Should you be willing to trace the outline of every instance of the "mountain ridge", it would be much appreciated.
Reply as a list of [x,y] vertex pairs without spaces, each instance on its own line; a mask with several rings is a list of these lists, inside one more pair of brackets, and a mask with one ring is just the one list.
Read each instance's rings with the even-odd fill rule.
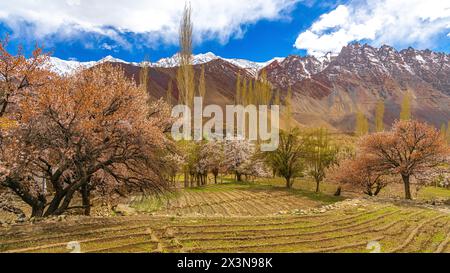
[[[89,68],[105,62],[124,63],[138,66],[142,64],[135,62],[129,62],[109,55],[97,61],[92,61],[80,62],[72,60],[66,60],[56,57],[50,57],[50,65],[52,66],[52,70],[56,73],[64,75],[72,72],[79,68]],[[225,58],[218,56],[211,52],[210,52],[193,55],[192,60],[193,65],[203,64],[216,59],[221,59],[231,63],[241,68],[246,69],[256,76],[258,71],[275,61],[282,61],[284,57],[276,57],[265,62],[258,62],[237,58]],[[151,67],[170,68],[179,66],[178,53],[177,53],[172,56],[163,58],[155,62],[146,62]]]
[[[267,62],[256,63],[245,60],[221,58],[212,53],[198,54],[193,57],[194,69],[197,82],[201,67],[204,66],[205,70],[207,93],[205,103],[223,105],[234,103],[235,87],[238,74],[248,81],[254,81],[264,69],[273,88],[279,90],[282,100],[286,96],[288,88],[292,87],[294,118],[301,124],[308,126],[324,126],[345,131],[353,130],[356,112],[362,112],[373,125],[376,102],[381,100],[385,102],[385,115],[384,122],[388,128],[399,116],[401,103],[406,94],[410,94],[414,117],[438,126],[450,120],[450,55],[429,50],[417,50],[410,47],[399,51],[387,44],[377,48],[366,44],[353,43],[343,47],[340,53],[334,56],[328,54],[322,57],[290,55],[283,58],[275,58]],[[176,55],[150,65],[149,77],[150,81],[149,92],[153,97],[165,97],[169,81],[173,83],[173,102],[179,97],[176,82]],[[139,63],[130,63],[112,57],[108,57],[88,65],[94,65],[104,62],[110,62],[123,67],[128,76],[138,81],[141,67]],[[75,63],[69,63],[68,71]]]

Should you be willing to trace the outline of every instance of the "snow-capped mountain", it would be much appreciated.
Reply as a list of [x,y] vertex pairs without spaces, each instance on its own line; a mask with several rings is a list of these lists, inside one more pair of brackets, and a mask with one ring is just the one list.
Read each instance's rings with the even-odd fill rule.
[[429,50],[418,50],[411,48],[398,51],[393,47],[385,45],[378,48],[366,44],[352,43],[342,48],[341,52],[336,56],[327,56],[320,58],[309,56],[304,57],[293,55],[288,57],[282,62],[270,65],[266,68],[268,79],[274,87],[285,92],[290,86],[295,98],[293,104],[299,117],[308,117],[301,122],[315,124],[325,122],[339,128],[351,131],[354,123],[354,115],[355,111],[361,111],[372,121],[375,111],[375,107],[379,101],[385,101],[386,112],[385,119],[386,124],[390,124],[399,117],[401,103],[406,94],[410,94],[412,101],[412,114],[415,118],[424,120],[439,126],[443,123],[447,123],[450,118],[450,55]]
[[[285,59],[277,57],[266,62],[255,62],[243,59],[239,59],[223,58],[211,52],[201,54],[193,55],[192,60],[192,64],[197,65],[207,63],[213,60],[221,59],[248,71],[251,75],[256,76],[260,70],[275,61],[281,62]],[[104,62],[124,63],[134,65],[140,65],[137,63],[129,62],[110,56],[108,56],[98,61],[81,62],[70,60],[63,60],[56,57],[51,57],[50,62],[53,71],[59,74],[68,74],[79,68],[88,68]],[[163,58],[154,63],[150,63],[150,67],[156,67],[169,68],[178,66],[180,63],[178,53],[171,57]]]
[[72,60],[63,60],[59,58],[55,57],[50,57],[50,69],[54,72],[61,75],[69,74],[78,69],[84,69],[89,68],[96,65],[98,62],[94,61],[88,62],[80,62]]
[[79,69],[86,69],[102,63],[108,62],[125,63],[129,63],[125,61],[111,56],[107,56],[98,61],[93,61],[81,62],[73,60],[63,60],[59,58],[55,57],[50,57],[49,63],[51,71],[61,75],[66,75],[71,73]]
[[387,77],[391,77],[403,82],[406,88],[411,86],[419,80],[429,84],[443,92],[450,95],[450,54],[434,52],[430,50],[418,50],[411,48],[405,49],[398,51],[392,47],[385,45],[378,48],[365,44],[363,45],[355,43],[344,47],[338,57],[327,66],[328,73],[335,74],[352,73],[368,82],[377,81]]

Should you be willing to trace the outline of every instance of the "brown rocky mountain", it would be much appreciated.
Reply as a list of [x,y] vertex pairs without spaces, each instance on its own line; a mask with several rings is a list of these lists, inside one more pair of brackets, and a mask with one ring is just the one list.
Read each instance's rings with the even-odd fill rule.
[[[411,105],[414,118],[421,119],[438,126],[450,120],[450,55],[426,50],[417,50],[410,48],[399,51],[387,45],[377,48],[356,43],[345,46],[337,56],[325,56],[321,58],[310,56],[302,57],[293,55],[283,59],[275,60],[263,68],[267,73],[268,78],[274,88],[281,91],[282,96],[286,94],[288,86],[292,86],[294,115],[299,123],[308,126],[327,126],[344,131],[353,131],[356,111],[363,111],[373,125],[376,102],[383,99],[386,107],[384,122],[388,126],[399,117],[400,105],[404,96],[409,93],[412,97]],[[255,74],[225,59],[215,58],[202,64],[195,65],[196,76],[200,74],[200,66],[205,65],[206,84],[207,90],[206,103],[224,105],[232,103],[234,99],[236,80],[236,75],[239,73],[248,79],[253,79]],[[168,83],[171,79],[174,84],[174,100],[178,95],[176,84],[176,67],[151,67],[149,91],[153,97],[165,97]],[[134,64],[115,63],[122,66],[131,78],[138,78],[140,67]]]
[[[235,92],[237,76],[238,72],[243,77],[249,80],[254,78],[250,72],[231,63],[221,59],[215,59],[203,64],[205,68],[205,79],[207,92],[205,99],[205,104],[217,104],[223,106],[234,103]],[[178,97],[178,90],[176,80],[177,67],[149,67],[149,83],[148,90],[150,95],[155,98],[166,97],[169,81],[172,81],[173,86],[172,97],[173,101],[176,101]],[[123,67],[126,73],[137,81],[139,81],[140,67],[136,65],[117,62],[113,64]],[[198,82],[198,77],[200,74],[201,64],[194,65],[194,69],[196,77],[196,82]]]

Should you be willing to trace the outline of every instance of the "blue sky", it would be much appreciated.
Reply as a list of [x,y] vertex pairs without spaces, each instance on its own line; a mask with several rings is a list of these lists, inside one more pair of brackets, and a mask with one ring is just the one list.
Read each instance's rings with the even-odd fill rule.
[[[283,0],[192,0],[195,42],[194,53],[212,52],[225,58],[241,58],[257,61],[266,61],[274,57],[282,57],[291,54],[309,54],[320,56],[330,51],[336,53],[345,45],[355,41],[366,42],[375,46],[389,44],[399,49],[411,46],[421,49],[427,48],[450,53],[450,1],[434,0],[349,0],[345,1]],[[156,1],[135,1],[131,4],[102,0],[43,0],[40,5],[28,0],[0,2],[0,35],[11,34],[9,50],[13,52],[20,42],[28,53],[36,43],[42,45],[56,57],[84,61],[96,60],[109,55],[129,61],[142,61],[147,55],[152,62],[173,55],[177,50],[177,29],[184,1],[178,0]]]

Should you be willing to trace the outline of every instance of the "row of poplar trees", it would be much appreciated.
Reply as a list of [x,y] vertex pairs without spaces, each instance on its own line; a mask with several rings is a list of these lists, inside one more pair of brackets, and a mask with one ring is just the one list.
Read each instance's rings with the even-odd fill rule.
[[[358,111],[356,115],[355,135],[360,136],[365,135],[369,133],[369,122],[367,118],[362,111]],[[375,108],[375,131],[380,132],[384,131],[384,120],[385,106],[383,100],[379,100]],[[406,93],[401,103],[400,120],[407,120],[411,119],[411,95],[408,93]]]

